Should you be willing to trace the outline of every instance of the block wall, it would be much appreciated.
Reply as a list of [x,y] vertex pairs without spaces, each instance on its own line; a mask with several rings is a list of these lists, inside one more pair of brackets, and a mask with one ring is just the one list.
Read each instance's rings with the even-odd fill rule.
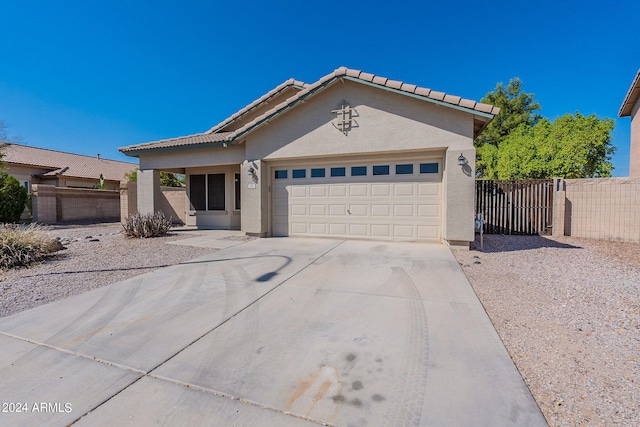
[[[628,178],[601,178],[564,180],[564,235],[586,238],[640,242],[640,177]],[[556,206],[559,207],[558,199],[562,191],[556,194]]]

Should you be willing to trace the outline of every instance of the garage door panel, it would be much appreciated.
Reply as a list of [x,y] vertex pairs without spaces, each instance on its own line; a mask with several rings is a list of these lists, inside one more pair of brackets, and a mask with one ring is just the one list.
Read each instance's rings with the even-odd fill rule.
[[368,206],[370,205],[362,204],[350,204],[349,207],[349,211],[351,216],[367,216],[368,214]]
[[391,206],[388,204],[372,204],[371,207],[371,216],[374,217],[389,217],[391,213]]
[[368,195],[369,184],[351,184],[349,187],[349,193],[350,197],[367,197]]
[[364,237],[368,236],[368,225],[366,224],[350,224],[349,227],[349,235],[352,236],[360,237]]
[[329,235],[334,236],[346,236],[347,234],[348,225],[344,223],[331,223],[333,224],[329,224]]
[[418,216],[422,218],[439,218],[440,214],[440,207],[437,205],[419,205],[418,208]]
[[347,212],[347,208],[345,204],[333,204],[329,205],[329,215],[332,216],[345,216]]
[[314,198],[317,197],[326,197],[327,191],[326,186],[322,185],[314,185],[309,188],[309,195]]
[[394,205],[394,216],[401,217],[413,217],[414,215],[414,205]]
[[307,197],[307,193],[308,187],[299,185],[292,185],[288,187],[290,190],[290,194],[292,198],[305,198]]
[[383,238],[389,238],[391,237],[390,232],[391,228],[390,224],[372,224],[371,227],[371,233],[372,237]]
[[327,206],[325,205],[318,205],[314,204],[309,206],[309,214],[312,216],[326,216],[327,212]]
[[307,232],[307,223],[305,222],[296,222],[292,221],[291,224],[291,233],[296,234],[306,234]]
[[329,197],[346,197],[347,193],[347,186],[345,185],[331,185],[329,188]]
[[416,237],[414,231],[415,226],[411,225],[402,225],[394,224],[392,225],[393,229],[393,237],[400,238],[414,238]]
[[423,196],[427,196],[431,195],[435,196],[440,194],[440,189],[441,187],[440,183],[420,183],[418,186],[419,190],[418,191],[418,195]]
[[[402,162],[389,162],[389,175],[372,175],[372,162],[357,162],[345,165],[346,176],[313,177],[308,169],[306,178],[293,178],[293,167],[279,166],[278,169],[289,169],[289,178],[273,180],[272,209],[272,231],[274,235],[329,236],[347,238],[368,238],[386,240],[425,240],[439,242],[442,236],[442,191],[441,174],[420,174],[418,164],[421,160],[413,158]],[[397,163],[405,164],[414,163],[414,174],[395,174]],[[367,166],[368,176],[351,176],[351,166]],[[328,163],[321,166],[328,171],[335,166]],[[434,162],[430,159],[422,162]],[[296,164],[295,169],[302,168]]]
[[390,188],[390,184],[371,184],[371,192],[372,196],[381,196],[386,197],[390,196],[391,193]]
[[414,196],[416,192],[416,185],[413,183],[407,183],[405,184],[395,184],[394,187],[394,195],[397,196]]
[[418,238],[421,239],[437,239],[439,236],[439,227],[436,225],[419,225],[418,228]]
[[291,207],[291,214],[294,215],[301,215],[305,216],[307,215],[307,211],[308,205],[304,204],[292,204]]
[[310,234],[319,235],[326,235],[327,233],[327,224],[323,223],[312,223],[310,224],[309,225],[309,230]]

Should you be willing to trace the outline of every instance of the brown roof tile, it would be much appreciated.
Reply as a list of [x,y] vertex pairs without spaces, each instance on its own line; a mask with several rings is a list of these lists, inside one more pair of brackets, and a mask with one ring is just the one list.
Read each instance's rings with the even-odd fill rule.
[[208,132],[212,133],[223,130],[223,128],[269,100],[287,88],[303,88],[307,87],[307,83],[290,78],[267,93],[243,108],[218,124],[210,129]]
[[492,113],[493,108],[497,108],[491,105],[482,103],[477,103],[475,107],[475,109],[479,111],[488,113]]
[[151,149],[166,148],[204,144],[228,141],[233,132],[226,132],[212,133],[206,132],[204,133],[186,136],[163,140],[133,145],[119,148],[122,153],[141,151]]
[[432,90],[429,94],[429,98],[439,100],[444,100],[445,95],[447,95],[443,92],[435,91]]
[[[297,102],[312,95],[323,86],[331,84],[334,80],[344,76],[373,83],[374,84],[403,92],[415,94],[423,97],[440,101],[453,106],[458,106],[468,109],[471,113],[475,111],[495,115],[499,114],[500,109],[496,107],[440,92],[393,80],[356,70],[340,67],[312,84],[304,84],[298,81],[303,88],[293,96],[280,103],[237,129],[230,132],[220,132],[219,135],[225,134],[224,140],[230,141],[251,131],[262,123],[283,110],[293,107]],[[124,152],[195,144],[199,143],[202,136],[222,129],[221,124],[210,130],[207,134],[200,134],[191,136],[121,148],[120,150]],[[252,105],[263,102],[267,94],[244,109],[222,122],[222,126],[240,115]],[[477,118],[485,124],[492,118]],[[286,82],[296,82],[291,79]],[[270,92],[274,93],[278,88]]]
[[384,85],[387,83],[388,79],[379,76],[375,76],[372,82],[377,84]]
[[64,152],[12,143],[2,143],[0,149],[3,154],[3,162],[31,166],[50,170],[42,174],[48,176],[62,176],[78,178],[99,179],[101,173],[106,180],[120,181],[124,179],[124,174],[130,172],[138,166],[136,164]]
[[417,87],[416,85],[411,84],[403,83],[400,89],[406,92],[413,93],[414,93]]
[[421,96],[428,97],[428,96],[431,91],[431,90],[427,88],[417,87],[414,92],[416,94]]

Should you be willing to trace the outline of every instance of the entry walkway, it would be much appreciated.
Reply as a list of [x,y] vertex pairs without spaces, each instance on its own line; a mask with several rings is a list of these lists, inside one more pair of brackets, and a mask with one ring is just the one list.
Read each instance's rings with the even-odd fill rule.
[[301,426],[305,425],[542,426],[547,424],[451,252],[441,245],[310,239],[271,238],[247,242],[180,264],[21,313],[0,320],[0,395],[6,403],[19,403],[24,411],[0,412],[0,425],[124,425]]

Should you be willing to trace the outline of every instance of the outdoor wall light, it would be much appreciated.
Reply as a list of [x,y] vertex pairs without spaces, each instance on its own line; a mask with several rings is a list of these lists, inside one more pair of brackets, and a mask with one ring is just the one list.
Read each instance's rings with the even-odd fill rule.
[[467,164],[468,164],[468,160],[464,156],[461,152],[461,154],[458,158],[458,165],[463,166]]
[[252,167],[251,166],[248,170],[247,174],[250,176],[254,175],[255,171],[256,170]]

